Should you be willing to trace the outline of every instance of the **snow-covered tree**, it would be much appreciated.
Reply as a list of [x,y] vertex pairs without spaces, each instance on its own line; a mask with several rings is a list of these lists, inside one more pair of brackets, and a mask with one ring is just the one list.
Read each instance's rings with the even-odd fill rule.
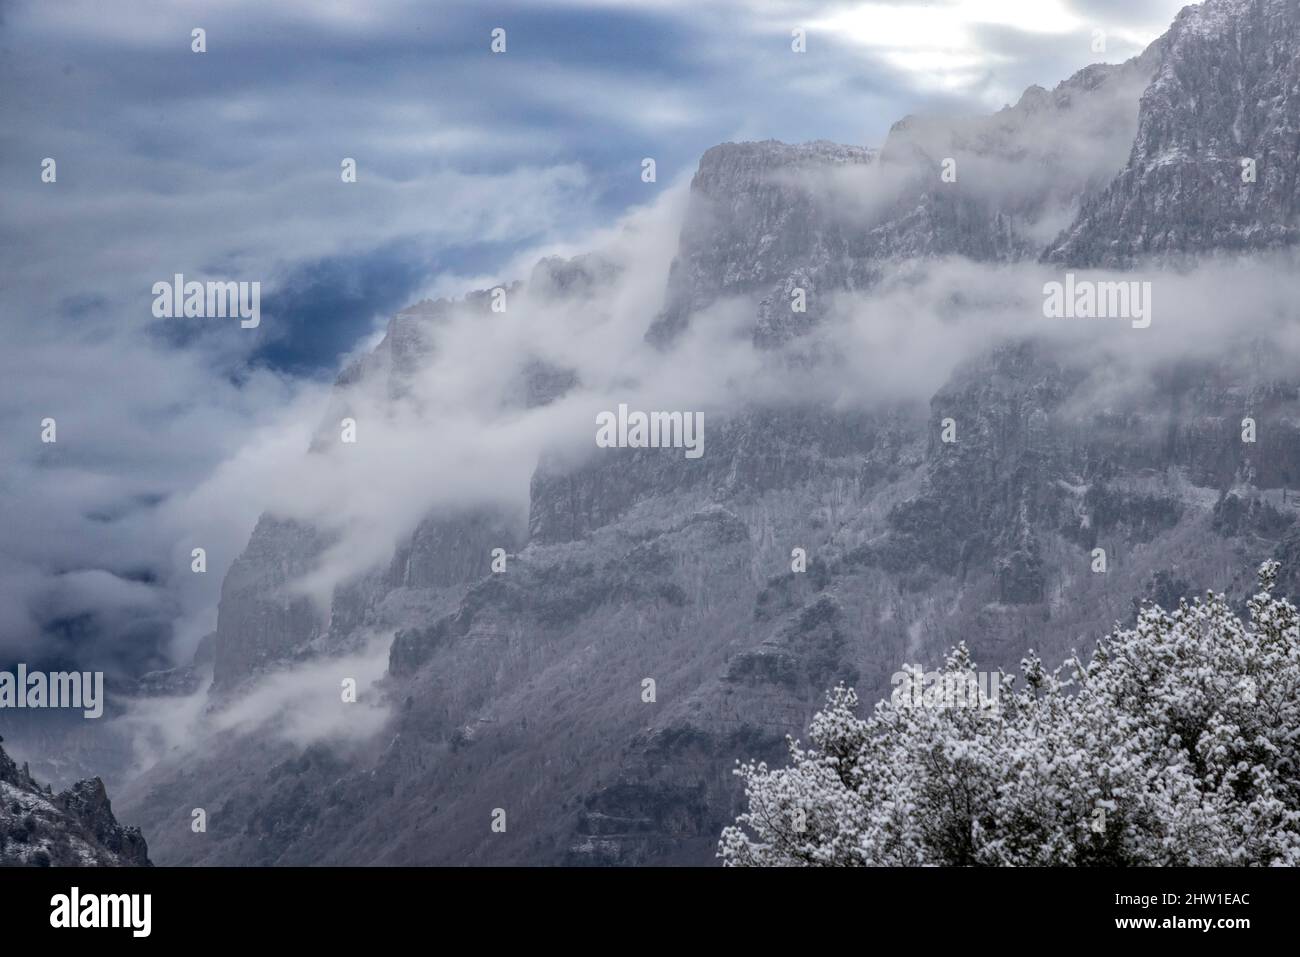
[[[1294,605],[1271,594],[1279,564],[1267,561],[1259,569],[1260,590],[1249,602],[1249,622],[1241,621],[1222,594],[1182,603],[1173,613],[1147,604],[1133,628],[1117,629],[1100,641],[1088,665],[1075,656],[1050,672],[1033,653],[1021,663],[1021,678],[1003,675],[995,698],[970,707],[929,707],[895,695],[861,719],[855,692],[842,686],[833,690],[810,726],[811,748],[790,740],[790,767],[741,764],[748,808],[721,836],[718,855],[730,866],[903,865],[1300,865],[1300,618]],[[960,645],[947,661],[947,672],[973,672],[969,654]]]

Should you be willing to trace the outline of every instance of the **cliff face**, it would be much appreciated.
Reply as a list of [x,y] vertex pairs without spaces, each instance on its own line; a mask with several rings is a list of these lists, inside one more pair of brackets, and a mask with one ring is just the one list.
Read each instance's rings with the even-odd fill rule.
[[307,597],[294,594],[288,587],[299,577],[307,573],[324,547],[314,529],[264,515],[254,530],[248,546],[232,566],[222,583],[214,664],[214,687],[221,689],[273,665],[290,661],[324,631],[324,625]]
[[98,778],[84,780],[57,794],[35,782],[25,768],[19,768],[0,746],[0,866],[149,866],[148,849],[140,828],[121,826],[115,818],[102,781]]
[[[1155,78],[1142,96],[1137,134],[1126,167],[1102,194],[1088,203],[1079,219],[1056,240],[1047,256],[1053,261],[1083,266],[1128,266],[1147,257],[1178,257],[1215,250],[1259,250],[1293,245],[1297,237],[1296,213],[1300,208],[1300,98],[1300,53],[1296,45],[1300,8],[1290,0],[1214,0],[1182,10],[1164,41],[1166,53]],[[1254,182],[1243,182],[1243,160],[1254,162]]]
[[[675,339],[696,312],[727,296],[753,295],[757,301],[753,339],[762,347],[778,347],[817,324],[833,291],[869,289],[899,262],[956,254],[981,263],[1028,259],[1123,167],[1138,126],[1138,100],[1162,60],[1165,43],[1160,40],[1141,56],[1119,66],[1091,65],[1049,92],[1032,86],[1017,104],[988,117],[939,119],[910,117],[894,125],[881,151],[821,142],[793,146],[773,141],[720,145],[705,152],[691,186],[691,202],[669,279],[666,306],[646,337],[661,346]],[[794,289],[803,289],[810,307],[798,315],[789,308]]]
[[[850,681],[866,701],[885,694],[903,661],[933,661],[962,639],[982,666],[1014,668],[1031,647],[1050,660],[1089,646],[1145,596],[1167,603],[1210,587],[1242,593],[1258,560],[1276,555],[1300,576],[1300,530],[1292,488],[1300,477],[1300,388],[1293,373],[1271,369],[1253,353],[1168,363],[1107,401],[1107,368],[1028,336],[990,346],[958,369],[928,401],[848,411],[820,402],[736,408],[711,419],[703,458],[624,448],[581,461],[547,453],[532,478],[528,517],[492,511],[425,517],[386,567],[335,593],[328,622],[294,604],[284,587],[309,567],[322,543],[312,530],[265,518],[225,583],[216,646],[217,686],[226,688],[287,663],[338,652],[366,628],[394,630],[384,691],[395,716],[373,748],[294,747],[264,734],[216,743],[209,753],[162,765],[130,791],[131,807],[158,826],[157,853],[169,863],[707,863],[739,796],[730,771],[736,758],[781,759],[785,734],[800,735],[827,687]],[[1300,37],[1294,2],[1212,0],[1180,15],[1169,34],[1129,64],[1091,67],[988,118],[898,123],[880,152],[826,144],[723,144],[702,157],[661,313],[646,338],[667,347],[713,304],[736,297],[753,310],[752,341],[767,353],[795,344],[823,321],[828,293],[867,289],[900,264],[956,255],[982,263],[1026,261],[1121,265],[1149,252],[1191,254],[1294,243],[1295,64]],[[400,397],[404,378],[435,347],[443,304],[424,304],[398,319],[377,354],[347,371],[341,383],[369,381]],[[592,258],[540,263],[528,285],[577,308],[610,268]],[[523,371],[517,392],[521,407],[555,402],[580,383],[573,372],[540,363]],[[181,842],[196,786],[214,812],[206,841]],[[1259,155],[1257,193],[1242,193],[1229,160],[1247,145]],[[1244,414],[1266,425],[1253,445],[1238,439]],[[795,287],[809,292],[808,313],[788,308]],[[491,547],[510,552],[504,573],[489,568]],[[494,808],[508,813],[505,833],[489,829]],[[956,160],[956,181],[940,178],[947,158]],[[948,418],[957,422],[956,442],[943,441]],[[1096,548],[1106,552],[1106,572],[1094,571]]]
[[[724,144],[706,151],[691,185],[691,202],[681,236],[678,256],[672,265],[665,311],[646,334],[652,342],[668,343],[688,324],[691,315],[722,297],[759,292],[771,299],[797,283],[814,284],[814,273],[839,263],[859,238],[851,227],[825,218],[815,193],[800,182],[800,174],[810,170],[820,173],[865,166],[875,159],[870,150],[821,142],[798,146],[769,141],[760,143]],[[846,272],[835,278],[842,283],[850,281]]]

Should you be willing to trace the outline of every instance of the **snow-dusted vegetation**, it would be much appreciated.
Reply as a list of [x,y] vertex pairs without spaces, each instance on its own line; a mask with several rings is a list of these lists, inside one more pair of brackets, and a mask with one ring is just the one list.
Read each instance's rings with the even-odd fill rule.
[[[863,719],[853,689],[837,686],[811,724],[812,748],[790,741],[791,766],[774,770],[759,762],[740,766],[749,807],[722,835],[718,854],[729,866],[872,865],[1296,865],[1300,860],[1300,618],[1294,605],[1272,594],[1279,563],[1264,562],[1244,621],[1221,594],[1183,603],[1172,612],[1147,604],[1132,628],[1117,628],[1099,643],[1089,663],[1074,657],[1052,672],[1034,654],[1023,660],[1019,678],[1005,676],[996,699],[975,707],[926,707],[884,699]],[[963,646],[946,663],[950,672],[975,668]]]

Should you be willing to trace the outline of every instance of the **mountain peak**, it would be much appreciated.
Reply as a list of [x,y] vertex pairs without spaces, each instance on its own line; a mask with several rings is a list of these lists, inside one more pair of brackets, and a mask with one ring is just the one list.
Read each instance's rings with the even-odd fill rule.
[[1294,218],[1300,210],[1300,185],[1293,173],[1300,161],[1300,101],[1292,93],[1300,83],[1300,6],[1293,0],[1211,0],[1183,10],[1167,33],[1153,45],[1160,51],[1160,64],[1140,103],[1138,130],[1127,165],[1104,191],[1084,206],[1078,219],[1050,246],[1045,259],[1072,265],[1125,267],[1147,258],[1168,259],[1221,250],[1259,250],[1293,245],[1300,237]]

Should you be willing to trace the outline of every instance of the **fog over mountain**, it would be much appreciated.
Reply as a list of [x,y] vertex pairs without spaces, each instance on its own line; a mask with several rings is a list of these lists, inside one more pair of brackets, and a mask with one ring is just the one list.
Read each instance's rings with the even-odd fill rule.
[[[1281,593],[1300,598],[1300,282],[1296,245],[1300,12],[1293,0],[1208,0],[1180,11],[1165,33],[1123,63],[1090,65],[995,112],[932,112],[898,119],[875,146],[745,140],[708,147],[690,172],[605,226],[519,248],[477,288],[406,303],[345,359],[333,382],[300,382],[258,366],[244,385],[267,406],[246,438],[160,506],[177,569],[187,570],[192,546],[225,556],[213,631],[197,596],[156,610],[183,620],[161,652],[122,669],[103,725],[21,719],[5,745],[57,781],[94,771],[110,782],[119,820],[141,826],[155,864],[710,864],[741,799],[736,759],[784,760],[786,735],[801,736],[827,689],[846,682],[868,703],[885,696],[904,663],[936,664],[961,640],[983,666],[1013,668],[1032,648],[1053,665],[1133,616],[1143,598],[1166,604],[1214,588],[1241,602],[1261,559],[1282,561]],[[700,416],[704,453],[696,459],[679,447],[604,448],[595,440],[599,416],[622,408]],[[1050,284],[1100,290],[1088,308],[1125,303],[1115,316],[1047,315]],[[87,603],[111,607],[128,583],[85,571],[74,585]]]

